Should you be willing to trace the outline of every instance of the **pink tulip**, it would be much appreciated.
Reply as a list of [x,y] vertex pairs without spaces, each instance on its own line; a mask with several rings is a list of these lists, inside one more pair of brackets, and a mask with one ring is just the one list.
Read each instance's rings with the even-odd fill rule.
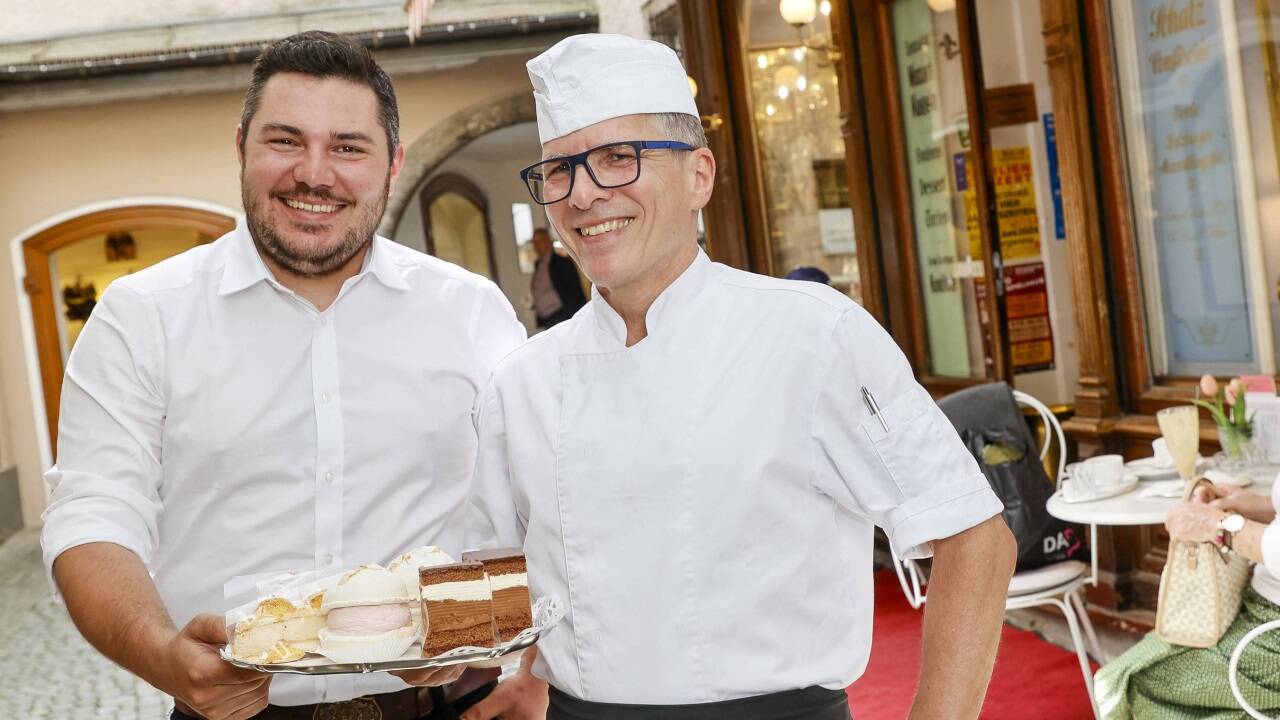
[[1234,380],[1225,388],[1225,400],[1227,405],[1233,407],[1236,403],[1239,390],[1238,380]]
[[1219,384],[1214,376],[1205,374],[1200,380],[1200,388],[1202,393],[1209,398],[1215,397],[1219,391]]

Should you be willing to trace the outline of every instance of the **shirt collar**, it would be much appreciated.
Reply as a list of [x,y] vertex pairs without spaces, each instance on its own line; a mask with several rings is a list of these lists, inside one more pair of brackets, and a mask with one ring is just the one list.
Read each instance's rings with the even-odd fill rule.
[[[692,301],[704,284],[712,263],[700,247],[690,266],[659,294],[646,313],[646,328],[648,335],[653,335],[672,323]],[[592,305],[598,329],[625,346],[627,335],[625,322],[593,285],[592,292]]]
[[[241,291],[259,282],[278,283],[258,252],[246,224],[239,222],[230,239],[228,253],[217,295],[227,295]],[[357,278],[367,272],[371,274],[387,287],[396,290],[406,290],[410,289],[403,272],[391,256],[390,249],[384,244],[392,242],[380,236],[375,236]]]

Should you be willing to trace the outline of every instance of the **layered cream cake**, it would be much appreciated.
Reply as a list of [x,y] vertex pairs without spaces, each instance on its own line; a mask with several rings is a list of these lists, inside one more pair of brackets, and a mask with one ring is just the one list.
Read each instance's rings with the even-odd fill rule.
[[440,548],[433,546],[423,546],[402,554],[388,565],[388,569],[402,579],[412,600],[411,611],[414,623],[420,633],[422,623],[419,569],[423,567],[442,565],[454,563],[454,559]]
[[526,560],[520,548],[502,548],[490,550],[463,552],[462,560],[482,563],[490,585],[497,642],[505,642],[511,640],[520,632],[532,626],[531,604],[527,576]]
[[425,630],[423,638],[423,655],[432,657],[462,646],[491,647],[495,644],[491,590],[481,562],[461,562],[445,565],[421,567],[419,573]]
[[258,603],[253,615],[238,622],[234,629],[231,646],[231,654],[238,659],[253,663],[280,663],[300,659],[308,652],[314,652],[318,646],[318,632],[325,627],[325,618],[322,611],[323,593],[317,593],[306,604],[297,605],[282,597],[269,597]]

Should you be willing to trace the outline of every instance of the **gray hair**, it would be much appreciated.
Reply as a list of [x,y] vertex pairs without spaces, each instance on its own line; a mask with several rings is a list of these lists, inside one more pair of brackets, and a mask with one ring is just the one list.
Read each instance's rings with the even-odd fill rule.
[[655,130],[661,137],[654,139],[671,140],[682,142],[697,148],[707,148],[707,140],[700,118],[685,113],[673,112],[652,114],[652,123]]

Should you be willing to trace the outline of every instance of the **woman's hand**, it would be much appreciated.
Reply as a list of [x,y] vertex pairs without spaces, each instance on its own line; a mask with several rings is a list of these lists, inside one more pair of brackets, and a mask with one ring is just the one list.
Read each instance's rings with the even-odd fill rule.
[[1209,501],[1210,506],[1228,513],[1235,512],[1250,520],[1266,524],[1272,523],[1276,516],[1276,511],[1269,497],[1237,487],[1227,486],[1217,486],[1216,490],[1217,498]]
[[1171,539],[1193,542],[1204,542],[1213,541],[1218,535],[1217,522],[1228,513],[1194,498],[1190,501],[1180,503],[1169,511],[1165,524]]

